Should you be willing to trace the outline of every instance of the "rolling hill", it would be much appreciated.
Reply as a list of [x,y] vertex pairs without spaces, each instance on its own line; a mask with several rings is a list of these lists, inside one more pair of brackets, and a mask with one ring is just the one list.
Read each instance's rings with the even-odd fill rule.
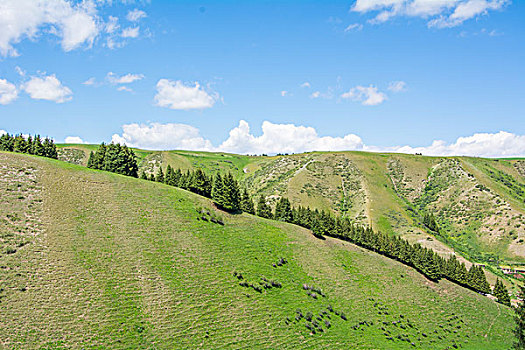
[[[148,173],[155,173],[161,165],[164,169],[168,164],[175,168],[186,169],[200,168],[210,173],[218,171],[231,171],[255,195],[263,194],[270,203],[274,203],[282,196],[288,197],[292,204],[327,210],[350,217],[356,222],[418,242],[446,255],[455,250],[470,260],[489,265],[525,263],[525,159],[488,159],[465,157],[429,157],[418,155],[369,153],[363,152],[321,152],[267,157],[217,153],[178,151],[152,151],[136,150],[140,163],[140,168]],[[97,147],[90,145],[61,145],[61,159],[85,164],[90,151]],[[433,213],[440,228],[440,233],[433,232],[423,225],[423,218],[426,213]]]
[[[10,348],[302,348],[491,349],[509,348],[513,340],[512,310],[485,297],[442,279],[438,284],[428,280],[411,268],[351,244],[333,239],[320,240],[301,227],[244,214],[231,215],[217,210],[209,200],[186,191],[162,184],[117,175],[45,158],[0,152],[0,224],[2,235],[0,245],[0,347]],[[139,152],[143,168],[152,170],[160,164],[179,164],[188,168],[199,166],[208,170],[230,169],[253,190],[288,195],[293,202],[306,198],[335,210],[339,208],[313,190],[310,196],[301,191],[300,178],[322,174],[320,185],[337,187],[337,176],[330,172],[330,162],[340,161],[345,176],[341,185],[350,215],[363,215],[376,226],[388,210],[403,209],[400,215],[413,227],[418,227],[403,205],[420,205],[415,199],[401,193],[401,183],[412,189],[409,180],[400,180],[397,191],[384,180],[383,168],[393,156],[358,154],[311,154],[282,157],[256,157],[188,152]],[[472,166],[484,172],[473,174],[489,184],[495,183],[487,169],[471,160]],[[440,159],[405,157],[409,160],[436,166]],[[383,203],[374,205],[371,199],[384,193],[393,194]],[[279,173],[272,164],[277,162],[294,162]],[[363,195],[352,188],[368,183],[376,179],[375,186],[362,187]],[[505,193],[507,186],[501,183],[494,193]],[[69,153],[88,150],[93,146],[80,146]],[[499,164],[490,171],[501,170],[504,165]],[[404,171],[404,176],[414,179],[414,175]],[[361,200],[362,209],[352,209]],[[218,217],[223,225],[210,221]]]

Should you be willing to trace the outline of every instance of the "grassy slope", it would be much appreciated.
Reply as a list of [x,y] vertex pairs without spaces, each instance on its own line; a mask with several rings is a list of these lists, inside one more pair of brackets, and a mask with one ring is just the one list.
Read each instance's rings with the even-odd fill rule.
[[[208,200],[185,191],[163,185],[84,168],[62,162],[16,154],[0,153],[1,214],[4,232],[0,256],[0,347],[10,348],[101,347],[124,348],[328,348],[410,348],[441,349],[454,344],[467,349],[508,348],[511,342],[512,317],[509,309],[473,292],[444,281],[435,284],[403,265],[352,245],[331,239],[317,241],[308,231],[292,225],[270,221],[245,214],[232,216],[223,213],[225,226],[197,220],[196,205],[214,210]],[[331,328],[311,336],[304,325],[304,320],[286,325],[285,318],[295,319],[296,309],[317,314],[329,304],[345,313],[347,321],[329,312]],[[282,282],[282,287],[258,292],[240,286],[232,271],[241,272],[248,281],[257,283],[262,276]],[[327,298],[312,299],[300,288],[304,282],[322,288]],[[11,231],[28,243],[7,255],[6,249],[16,243],[7,235]],[[272,266],[282,256],[290,262],[276,269]],[[21,218],[16,224],[7,219],[7,214]],[[24,219],[26,211],[32,214]]]
[[[161,164],[165,168],[168,164],[181,169],[201,168],[210,173],[221,171],[230,171],[246,185],[253,194],[264,194],[272,205],[281,196],[287,196],[293,204],[328,210],[347,215],[360,224],[369,224],[379,230],[403,236],[413,242],[417,241],[446,255],[456,250],[472,260],[485,263],[500,259],[507,263],[525,263],[525,194],[518,192],[525,189],[523,160],[493,160],[463,157],[429,157],[400,154],[384,154],[361,152],[315,152],[287,156],[257,157],[219,153],[180,151],[165,151],[161,152],[137,150],[141,169],[155,173]],[[427,211],[434,212],[442,229],[442,237],[434,237],[422,224],[422,215]]]

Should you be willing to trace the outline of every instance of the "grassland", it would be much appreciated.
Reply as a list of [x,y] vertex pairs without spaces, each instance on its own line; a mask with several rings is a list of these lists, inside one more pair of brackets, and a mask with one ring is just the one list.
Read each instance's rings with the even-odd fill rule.
[[[308,231],[293,225],[263,219],[246,214],[230,215],[216,210],[208,200],[183,190],[164,185],[88,169],[63,162],[17,154],[0,153],[0,179],[2,235],[0,251],[0,347],[15,348],[296,348],[341,349],[345,348],[440,349],[455,347],[466,349],[502,349],[511,347],[513,322],[511,310],[471,291],[445,281],[431,282],[413,270],[396,262],[347,243],[331,239],[317,240]],[[224,226],[201,219],[196,209],[200,207],[223,219]],[[241,158],[232,162],[241,175],[247,163]],[[323,291],[315,293],[304,289],[304,284]],[[314,334],[307,326],[319,323]],[[305,320],[312,313],[312,322]]]

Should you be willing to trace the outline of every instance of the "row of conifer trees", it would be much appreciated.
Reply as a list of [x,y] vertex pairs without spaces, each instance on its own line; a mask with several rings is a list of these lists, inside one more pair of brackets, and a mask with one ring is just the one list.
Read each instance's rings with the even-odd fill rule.
[[0,136],[0,150],[5,151],[23,153],[46,157],[56,159],[58,158],[57,148],[53,140],[47,137],[43,141],[39,134],[33,137],[30,134],[27,138],[20,134],[15,136],[7,133]]
[[221,174],[219,173],[213,178],[207,175],[200,169],[184,172],[179,169],[175,170],[169,164],[164,173],[161,167],[154,176],[154,174],[148,175],[142,171],[140,178],[163,183],[173,186],[181,188],[212,199],[219,207],[228,211],[235,212],[243,211],[251,214],[255,214],[254,204],[246,189],[242,189],[238,182],[231,173]]
[[335,217],[325,211],[313,210],[304,207],[292,208],[288,199],[282,197],[276,205],[275,212],[271,217],[271,211],[261,196],[257,210],[258,216],[289,222],[312,230],[313,234],[318,237],[329,236],[345,240],[399,261],[416,269],[430,279],[435,281],[444,278],[463,286],[485,294],[491,293],[491,289],[481,266],[472,265],[468,270],[465,265],[457,260],[455,256],[446,259],[440,256],[430,249],[424,247],[417,243],[413,244],[402,238],[379,232],[375,232],[370,228],[354,224],[347,218]]
[[138,167],[135,154],[132,149],[128,148],[127,146],[113,143],[108,144],[102,143],[96,151],[90,153],[87,166],[89,168],[108,171],[128,176],[137,177],[138,171]]
[[[455,256],[446,259],[440,256],[433,251],[418,244],[412,244],[402,238],[374,231],[370,228],[354,224],[347,218],[335,217],[325,211],[313,210],[303,207],[293,208],[289,200],[283,196],[276,204],[274,212],[268,204],[264,196],[260,196],[255,210],[253,202],[246,189],[241,189],[239,184],[230,173],[218,174],[213,178],[208,176],[200,169],[183,172],[179,169],[175,170],[168,165],[165,175],[161,167],[155,176],[142,173],[141,178],[164,183],[185,189],[212,199],[219,207],[234,212],[242,211],[257,215],[261,217],[292,223],[310,229],[316,237],[329,236],[345,240],[399,261],[414,268],[430,279],[435,281],[444,278],[463,286],[485,294],[491,293],[491,289],[481,266],[472,265],[468,270],[464,263],[458,261]],[[506,304],[502,295],[509,295],[506,289],[500,282],[494,290],[501,293],[497,300]]]

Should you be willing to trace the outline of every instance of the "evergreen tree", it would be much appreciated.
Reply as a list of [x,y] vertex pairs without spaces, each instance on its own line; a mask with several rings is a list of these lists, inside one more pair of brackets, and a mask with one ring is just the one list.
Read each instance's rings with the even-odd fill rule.
[[148,180],[148,177],[144,170],[141,171],[140,179],[147,180]]
[[175,176],[174,176],[175,174],[171,165],[168,165],[166,171],[165,179],[165,183],[171,186],[176,186]]
[[211,182],[205,174],[201,169],[197,169],[197,170],[193,172],[189,185],[189,190],[200,195],[207,197],[211,197],[212,187]]
[[498,302],[505,305],[510,306],[511,304],[510,295],[509,297],[508,291],[504,284],[503,284],[498,278],[494,287],[493,292],[494,297],[496,297]]
[[518,296],[520,300],[517,306],[514,310],[515,311],[515,315],[514,319],[516,324],[516,328],[513,331],[516,337],[516,341],[513,345],[513,349],[525,349],[525,286],[521,285]]
[[95,153],[93,153],[93,157],[91,159],[91,163],[88,159],[88,167],[95,169],[97,169],[102,170],[104,166],[104,159],[106,151],[106,147],[105,143],[101,143]]
[[39,156],[45,156],[45,152],[44,147],[41,140],[40,135],[36,135],[33,141],[32,148],[32,154]]
[[14,145],[14,137],[13,137],[8,133],[7,133],[0,136],[0,151],[13,151]]
[[22,153],[27,153],[27,151],[28,147],[27,142],[24,137],[20,134],[21,135],[17,135],[14,140],[14,147],[13,151],[15,152]]
[[274,218],[276,220],[287,222],[292,222],[293,220],[292,212],[290,203],[288,199],[284,197],[281,197],[277,204],[276,203]]
[[150,181],[155,182],[156,180],[155,176],[152,172],[149,177],[149,179]]
[[258,202],[257,209],[257,216],[265,218],[270,219],[272,218],[272,214],[270,206],[266,203],[265,197],[261,195]]
[[214,185],[212,192],[212,198],[217,205],[222,208],[229,211],[240,211],[240,194],[239,187],[237,182],[229,172],[223,177],[217,176]]
[[253,202],[246,189],[243,190],[241,197],[241,210],[250,214],[255,215],[254,203]]
[[162,168],[163,167],[159,167],[159,170],[157,171],[156,178],[155,177],[156,182],[164,183],[164,174]]
[[44,153],[45,157],[56,159],[58,159],[58,154],[56,146],[53,141],[47,137],[44,140],[43,145]]
[[33,154],[33,139],[31,135],[28,135],[26,142],[26,149],[24,153]]

